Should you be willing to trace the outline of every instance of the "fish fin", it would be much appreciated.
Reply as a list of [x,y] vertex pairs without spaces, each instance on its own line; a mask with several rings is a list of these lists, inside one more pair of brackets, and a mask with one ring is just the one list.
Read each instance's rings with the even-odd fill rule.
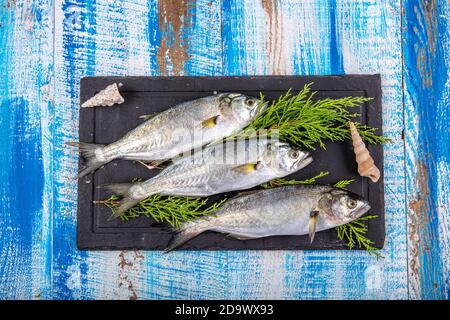
[[215,127],[217,123],[218,116],[214,116],[214,117],[209,118],[203,121],[202,122],[202,126],[203,128],[207,128],[209,129]]
[[113,211],[112,215],[108,218],[108,222],[109,221],[113,220],[121,216],[127,211],[138,204],[138,203],[142,201],[144,199],[134,199],[127,196],[120,200],[119,205],[117,208],[113,209]]
[[157,169],[162,169],[165,167],[161,165],[166,162],[166,160],[156,161],[152,161],[148,163],[142,162],[144,161],[137,160],[137,162],[145,167],[150,170]]
[[312,210],[310,214],[309,227],[309,231],[310,243],[312,243],[314,239],[318,218],[319,211],[315,210]]
[[99,187],[108,189],[109,190],[115,194],[118,195],[123,196],[127,196],[131,187],[136,184],[134,183],[117,183],[113,184],[109,184],[100,186]]
[[209,143],[204,146],[205,148],[208,147],[219,144],[222,144],[224,142],[224,138],[219,138],[221,139],[218,139]]
[[240,192],[235,196],[231,198],[233,199],[236,199],[242,197],[243,197],[256,193],[260,192],[262,190],[252,190],[248,191],[244,191]]
[[105,164],[111,161],[110,159],[106,159],[103,155],[102,149],[105,145],[97,144],[92,144],[80,142],[66,142],[66,145],[77,147],[79,148],[79,151],[83,158],[87,160],[85,168],[79,171],[77,178],[81,178],[93,172]]
[[230,234],[227,235],[238,240],[243,240],[241,241],[247,240],[256,239],[252,237],[247,237],[235,234],[230,233]]
[[117,207],[113,209],[113,214],[109,217],[108,221],[115,219],[119,217],[143,200],[146,198],[138,199],[130,197],[130,188],[140,183],[118,183],[116,184],[111,184],[100,186],[101,187],[106,188],[111,191],[115,194],[123,197],[119,202]]
[[234,170],[241,173],[245,174],[249,174],[257,170],[258,163],[249,163],[245,164],[238,166],[232,169]]
[[156,116],[156,113],[152,114],[148,114],[139,116],[139,119],[143,119],[141,120],[146,121]]
[[201,229],[197,229],[193,230],[190,228],[184,228],[179,231],[175,234],[174,234],[167,247],[164,251],[164,253],[167,253],[179,247],[204,232],[205,230]]

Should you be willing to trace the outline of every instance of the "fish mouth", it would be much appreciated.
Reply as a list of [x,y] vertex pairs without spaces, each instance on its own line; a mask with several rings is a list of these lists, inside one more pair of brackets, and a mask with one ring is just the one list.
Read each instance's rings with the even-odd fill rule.
[[303,156],[298,160],[297,161],[295,164],[296,169],[298,170],[303,168],[310,164],[313,160],[312,156],[311,158],[309,154],[310,153],[305,152]]
[[364,203],[361,207],[354,211],[352,215],[356,218],[358,218],[365,214],[366,213],[371,209],[371,207],[369,203]]
[[250,112],[252,118],[257,116],[259,114],[266,110],[269,104],[269,102],[265,101],[257,100],[260,102],[256,104],[256,106],[251,110],[251,114]]

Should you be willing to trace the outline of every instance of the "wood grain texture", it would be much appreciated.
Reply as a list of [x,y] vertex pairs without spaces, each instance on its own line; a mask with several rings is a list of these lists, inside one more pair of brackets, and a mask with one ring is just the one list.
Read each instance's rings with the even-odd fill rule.
[[[220,2],[214,1],[196,0],[198,1],[160,1],[158,5],[158,18],[161,31],[161,39],[157,59],[160,75],[219,75],[222,69],[221,26],[221,17]],[[147,294],[149,298],[166,299],[219,299],[226,296],[227,288],[227,276],[226,272],[227,252],[175,252],[169,255],[165,255],[160,252],[146,252],[148,265],[147,281],[151,289]],[[179,6],[178,10],[173,10],[172,6]],[[178,35],[174,30],[179,30]]]
[[448,122],[450,115],[449,107],[450,99],[450,35],[448,21],[450,6],[448,1],[404,1],[403,25],[404,35],[403,39],[404,55],[406,156],[408,221],[408,252],[410,297],[414,299],[450,299],[450,264],[449,253],[450,231],[450,204],[448,194],[450,190],[449,178],[450,168],[450,132]]
[[51,297],[51,255],[52,235],[50,221],[52,213],[52,119],[53,107],[50,95],[53,48],[52,43],[53,36],[51,31],[53,24],[52,3],[47,1],[17,2],[10,3],[3,0],[0,4],[0,165],[0,216],[0,299],[35,299]]
[[[450,299],[449,224],[449,110],[449,3],[444,0],[268,0],[176,1],[106,0],[4,1],[0,4],[0,182],[0,298],[87,299],[167,299],[171,298],[212,299],[226,298],[359,299],[387,298],[392,299]],[[77,155],[64,146],[64,142],[78,139],[79,80],[86,75],[193,75],[316,74],[382,73],[383,97],[383,130],[394,142],[385,147],[386,226],[387,235],[383,261],[361,252],[276,251],[176,252],[168,256],[157,252],[124,251],[120,252],[81,252],[76,249],[76,185]]]

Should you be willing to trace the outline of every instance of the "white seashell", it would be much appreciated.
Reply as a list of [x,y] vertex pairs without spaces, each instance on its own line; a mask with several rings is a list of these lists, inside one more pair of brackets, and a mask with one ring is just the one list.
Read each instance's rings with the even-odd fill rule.
[[380,177],[380,170],[376,166],[373,159],[370,154],[360,135],[357,130],[356,126],[353,122],[349,122],[351,134],[354,150],[356,157],[356,161],[358,165],[358,172],[361,176],[370,178],[373,182],[377,182]]
[[86,108],[98,106],[111,106],[115,104],[123,104],[124,100],[119,91],[119,87],[123,85],[122,83],[115,83],[108,86],[89,99],[81,105],[82,108]]

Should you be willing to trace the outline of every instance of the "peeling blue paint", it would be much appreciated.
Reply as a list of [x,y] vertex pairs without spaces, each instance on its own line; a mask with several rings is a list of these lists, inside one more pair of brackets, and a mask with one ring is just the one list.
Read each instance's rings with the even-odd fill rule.
[[415,167],[423,163],[426,167],[427,179],[426,183],[430,194],[422,194],[426,202],[426,211],[420,226],[420,260],[421,264],[420,273],[421,284],[420,291],[423,299],[450,299],[450,293],[445,287],[443,262],[441,249],[438,214],[437,209],[439,205],[438,194],[445,186],[438,184],[438,165],[440,161],[449,165],[450,135],[449,127],[450,111],[448,107],[448,97],[450,93],[450,89],[447,84],[448,76],[446,61],[449,57],[443,45],[448,45],[449,31],[444,8],[446,1],[438,1],[429,3],[406,0],[404,18],[404,45],[405,79],[406,87],[413,103],[419,119],[419,137],[416,148],[419,163],[408,163]]
[[[76,247],[76,224],[72,218],[76,213],[76,203],[61,201],[67,194],[65,173],[63,145],[65,137],[64,128],[67,124],[64,117],[69,111],[74,117],[78,117],[79,102],[79,83],[82,76],[94,75],[95,67],[95,43],[91,37],[80,38],[78,34],[94,35],[95,31],[96,19],[95,21],[96,1],[64,1],[61,6],[64,14],[63,35],[63,48],[64,66],[66,70],[65,82],[71,102],[70,106],[55,106],[55,133],[54,137],[55,151],[54,157],[55,161],[54,168],[55,175],[54,208],[55,213],[53,255],[54,263],[54,276],[53,280],[54,298],[61,299],[83,298],[83,291],[87,290],[89,286],[87,279],[87,267],[84,261],[87,256],[86,252],[78,251]],[[67,269],[71,265],[79,266],[80,270],[81,282],[80,288],[68,287],[68,280],[72,276]],[[76,181],[71,182],[76,186]]]
[[[0,153],[1,181],[5,181],[0,188],[0,213],[2,222],[0,224],[3,230],[0,242],[5,244],[1,250],[1,255],[8,260],[2,262],[0,268],[0,283],[8,282],[8,274],[20,272],[27,282],[32,282],[31,264],[33,225],[34,219],[42,212],[43,180],[42,151],[41,147],[40,126],[30,126],[30,117],[28,113],[29,105],[25,99],[19,97],[2,100],[0,106],[0,134],[3,138],[0,147]],[[10,283],[11,287],[0,286],[0,297],[11,298],[23,296],[25,292],[13,292],[21,289],[13,287],[19,283]],[[26,291],[31,291],[29,286]]]
[[149,43],[149,58],[150,66],[149,75],[156,75],[158,71],[158,63],[156,58],[158,49],[161,39],[161,33],[159,29],[158,18],[158,5],[156,1],[147,1],[148,15],[148,19],[146,39]]
[[341,49],[342,48],[340,36],[339,31],[336,26],[336,0],[329,0],[329,12],[330,34],[330,59],[329,63],[330,69],[330,73],[337,75],[344,74],[343,61],[343,57]]

